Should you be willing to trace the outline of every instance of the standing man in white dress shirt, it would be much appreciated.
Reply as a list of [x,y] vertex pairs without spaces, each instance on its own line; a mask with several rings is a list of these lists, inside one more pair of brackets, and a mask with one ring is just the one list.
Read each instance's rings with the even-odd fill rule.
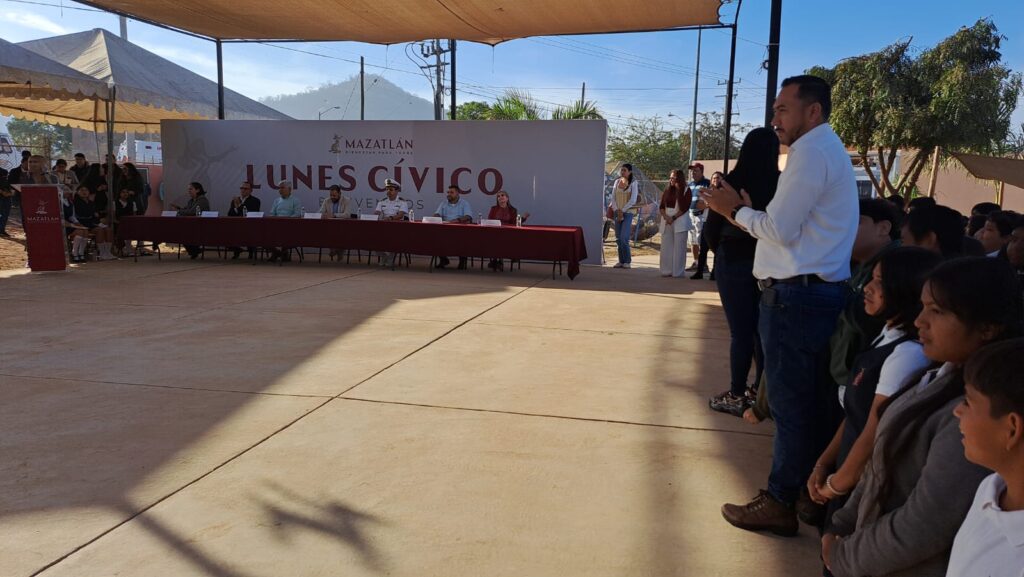
[[851,253],[858,224],[858,192],[850,158],[842,142],[827,123],[831,108],[831,88],[822,78],[806,75],[786,79],[774,104],[773,124],[782,144],[790,146],[786,167],[780,177],[776,195],[764,212],[753,210],[748,196],[723,181],[722,188],[701,194],[709,206],[758,238],[753,271],[762,290],[759,325],[765,356],[770,408],[776,424],[772,465],[767,489],[746,505],[725,504],[721,510],[727,522],[747,530],[765,530],[788,536],[797,534],[798,522],[794,506],[819,454],[834,433],[833,411],[834,391],[821,376],[827,369],[829,341],[848,292]]

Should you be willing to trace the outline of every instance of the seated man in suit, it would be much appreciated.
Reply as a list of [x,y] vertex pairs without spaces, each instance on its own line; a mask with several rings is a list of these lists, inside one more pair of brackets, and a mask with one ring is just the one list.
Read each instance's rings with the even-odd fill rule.
[[[350,209],[350,200],[342,195],[340,186],[335,184],[329,187],[329,197],[325,198],[320,208],[321,218],[328,219],[347,219],[351,218]],[[338,256],[338,249],[331,249],[329,254],[332,258]]]
[[[460,189],[455,184],[448,187],[446,194],[446,200],[442,201],[435,213],[434,216],[439,217],[446,223],[471,223],[473,219],[471,207],[466,199],[462,198]],[[436,265],[436,268],[445,268],[450,262],[448,257],[441,257]],[[460,255],[458,269],[462,270],[466,269],[467,257]]]
[[[260,199],[252,195],[253,188],[251,182],[245,181],[240,186],[239,195],[232,199],[230,208],[226,214],[230,217],[242,217],[246,216],[248,212],[259,212],[261,204]],[[238,259],[241,251],[241,247],[231,247],[233,254],[232,260]],[[249,259],[254,258],[254,247],[248,247]]]
[[[278,185],[279,198],[275,199],[270,211],[266,216],[275,217],[302,218],[303,212],[299,200],[293,194],[293,187],[291,181],[280,181]],[[273,247],[270,251],[270,262],[275,262],[279,259],[286,262],[291,260],[290,251],[291,247]]]

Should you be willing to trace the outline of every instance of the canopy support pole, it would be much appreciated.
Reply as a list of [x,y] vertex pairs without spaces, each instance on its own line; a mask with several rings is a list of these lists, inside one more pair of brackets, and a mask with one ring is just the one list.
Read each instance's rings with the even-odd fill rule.
[[738,21],[742,4],[742,0],[738,0],[735,18],[731,28],[731,43],[729,72],[727,86],[727,93],[725,99],[725,139],[724,152],[723,173],[728,173],[731,143],[731,126],[733,99],[735,69],[736,45],[738,25]]
[[223,63],[222,42],[219,38],[216,42],[217,71],[218,79],[218,119],[223,120],[225,119],[224,86]]
[[696,55],[696,68],[695,79],[694,96],[690,132],[690,142],[689,165],[693,165],[697,158],[697,147],[696,126],[698,106],[700,69],[702,37],[702,29],[698,28],[698,39]]
[[767,72],[765,118],[764,122],[766,127],[771,127],[771,122],[774,115],[774,103],[776,96],[778,80],[779,56],[779,49],[781,22],[782,0],[771,0],[771,6],[768,54],[766,64]]
[[106,106],[107,114],[107,124],[106,128],[107,144],[107,155],[106,159],[107,169],[107,179],[108,226],[113,227],[115,216],[115,203],[119,193],[115,191],[114,172],[115,161],[113,141],[115,132],[116,86],[110,85],[110,99]]

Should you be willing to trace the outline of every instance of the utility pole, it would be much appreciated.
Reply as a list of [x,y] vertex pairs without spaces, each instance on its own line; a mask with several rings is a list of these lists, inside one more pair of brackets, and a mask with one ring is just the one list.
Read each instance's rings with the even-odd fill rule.
[[360,55],[360,94],[361,92],[360,101],[360,120],[365,120],[365,78],[364,57]]
[[451,72],[450,95],[451,99],[450,110],[450,119],[455,121],[456,117],[457,106],[456,99],[456,39],[449,39],[449,47],[451,54]]
[[450,45],[448,49],[443,49],[439,38],[428,42],[420,42],[420,54],[426,60],[433,56],[435,64],[429,64],[421,65],[420,68],[424,70],[426,74],[429,74],[430,69],[434,69],[435,78],[434,82],[434,104],[435,120],[441,120],[443,116],[444,74],[444,70],[445,62],[441,59],[445,53],[453,51],[454,45]]
[[120,38],[124,40],[128,40],[127,23],[127,17],[123,16],[119,16],[120,32]]
[[586,96],[586,83],[584,82],[582,83],[581,98],[581,103],[585,103],[586,101],[585,94]]
[[701,54],[702,28],[698,28],[698,34],[697,55],[692,117],[691,121],[690,140],[690,147],[689,164],[691,165],[696,161],[697,157],[696,117],[697,117],[699,91],[699,81]]

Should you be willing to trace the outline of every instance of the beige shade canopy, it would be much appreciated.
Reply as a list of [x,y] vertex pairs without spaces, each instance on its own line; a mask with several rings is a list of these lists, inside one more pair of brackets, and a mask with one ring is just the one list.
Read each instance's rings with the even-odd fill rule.
[[993,157],[964,153],[954,153],[953,156],[974,176],[978,179],[999,181],[1017,187],[1024,188],[1024,159]]
[[436,38],[452,38],[479,42],[493,45],[510,39],[548,35],[601,33],[667,29],[703,25],[719,25],[720,0],[292,0],[285,2],[274,0],[92,0],[84,3],[137,19],[165,25],[205,37],[226,40],[260,40],[353,41],[388,44]]

